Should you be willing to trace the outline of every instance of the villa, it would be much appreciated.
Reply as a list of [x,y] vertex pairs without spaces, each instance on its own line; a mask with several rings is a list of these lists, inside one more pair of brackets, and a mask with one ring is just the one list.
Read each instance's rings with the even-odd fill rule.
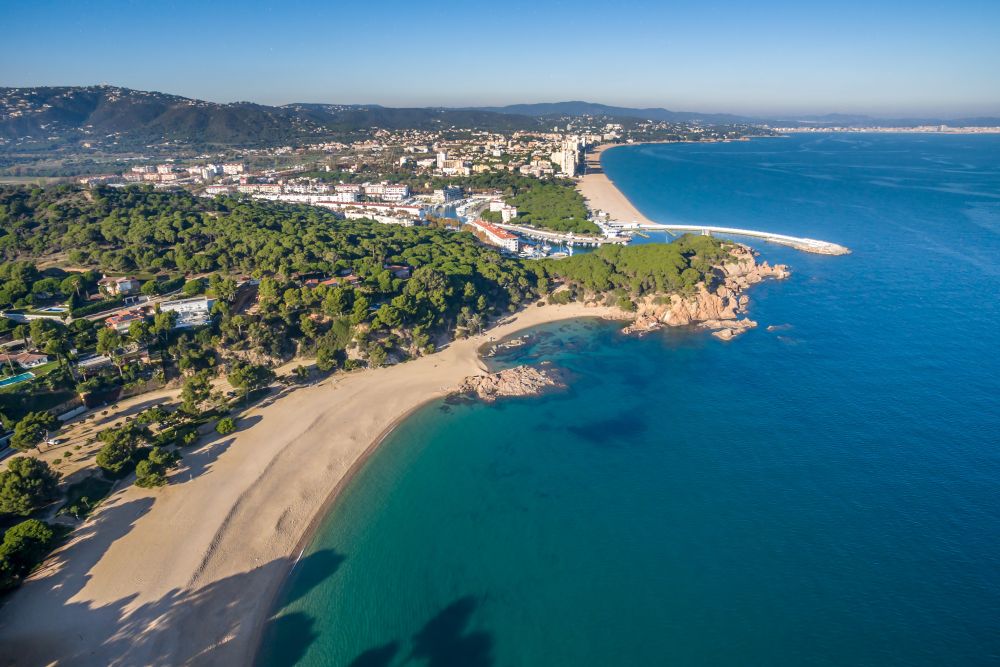
[[0,354],[0,364],[15,364],[24,369],[31,369],[42,365],[49,362],[49,358],[47,355],[35,354],[24,352],[14,354]]
[[97,282],[101,290],[112,296],[137,294],[142,284],[137,279],[129,277],[108,277],[106,276]]

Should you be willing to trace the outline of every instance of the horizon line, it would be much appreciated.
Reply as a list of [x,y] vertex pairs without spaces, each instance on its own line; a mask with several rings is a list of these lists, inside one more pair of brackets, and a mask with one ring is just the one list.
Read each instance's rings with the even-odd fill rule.
[[717,111],[675,109],[665,106],[614,104],[577,98],[573,99],[511,102],[503,104],[473,104],[455,105],[409,104],[396,105],[377,102],[338,102],[294,100],[282,103],[268,103],[247,99],[240,99],[222,102],[189,95],[148,88],[139,88],[108,82],[86,84],[64,84],[22,85],[0,84],[0,88],[15,89],[48,88],[98,88],[102,87],[126,89],[138,92],[149,92],[219,105],[251,104],[276,108],[309,104],[352,107],[376,107],[390,109],[437,109],[453,111],[482,111],[512,115],[525,115],[504,110],[508,107],[571,104],[589,104],[635,111],[652,110],[683,114],[724,115],[756,121],[797,120],[813,117],[843,116],[864,117],[874,121],[885,120],[961,120],[979,117],[1000,118],[1000,109],[983,112],[968,111],[958,112],[905,112],[893,113],[870,111],[783,111],[761,112]]

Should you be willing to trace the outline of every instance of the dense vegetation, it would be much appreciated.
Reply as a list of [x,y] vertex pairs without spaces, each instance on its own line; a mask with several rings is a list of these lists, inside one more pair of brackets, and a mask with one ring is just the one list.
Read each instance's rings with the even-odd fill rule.
[[618,289],[635,296],[658,293],[681,292],[691,290],[701,281],[711,281],[711,267],[728,255],[722,243],[714,238],[705,236],[686,235],[669,244],[644,244],[625,246],[603,246],[593,253],[581,254],[561,260],[545,260],[546,270],[591,292],[600,293]]
[[[0,307],[32,308],[69,299],[70,305],[95,294],[96,280],[103,273],[138,275],[145,281],[141,291],[151,296],[178,288],[184,296],[206,293],[217,301],[212,326],[193,332],[173,331],[170,313],[160,313],[120,333],[78,317],[67,327],[49,319],[15,327],[14,338],[29,338],[32,345],[69,363],[68,349],[92,350],[110,357],[116,367],[109,375],[85,380],[70,377],[71,364],[66,363],[61,383],[45,378],[53,390],[99,391],[108,381],[120,384],[160,375],[185,374],[226,364],[234,380],[249,392],[263,380],[235,363],[239,361],[266,364],[289,359],[296,354],[315,355],[324,371],[356,363],[380,364],[432,351],[440,339],[459,335],[535,296],[545,271],[538,265],[521,263],[479,243],[471,234],[336,219],[331,212],[313,207],[273,204],[234,198],[204,199],[185,193],[133,188],[84,190],[66,186],[48,189],[0,188],[0,251],[9,261],[0,265]],[[0,410],[11,419],[28,409],[15,396],[0,392]],[[34,262],[41,257],[54,257],[72,268],[39,270]],[[110,299],[73,309],[74,316],[115,303]],[[410,278],[399,278],[388,266],[404,265],[413,269]],[[135,355],[146,348],[154,361],[152,367],[136,362]],[[327,284],[307,283],[307,279],[329,279]]]
[[561,178],[543,179],[514,175],[507,172],[485,173],[471,182],[477,184],[495,183],[494,187],[504,193],[506,203],[518,208],[518,216],[513,222],[557,231],[595,234],[600,231],[596,224],[587,219],[588,214],[585,202],[570,180]]

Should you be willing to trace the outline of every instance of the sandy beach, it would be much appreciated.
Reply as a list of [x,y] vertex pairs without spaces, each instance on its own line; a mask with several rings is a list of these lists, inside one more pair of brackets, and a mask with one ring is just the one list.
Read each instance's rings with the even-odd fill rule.
[[477,337],[455,342],[436,354],[396,366],[333,376],[319,385],[284,390],[243,414],[236,434],[211,437],[192,450],[186,450],[180,468],[172,473],[169,486],[149,491],[130,485],[114,493],[7,601],[0,616],[0,641],[3,665],[137,665],[250,664],[271,603],[292,564],[337,493],[386,434],[408,414],[428,401],[443,396],[463,379],[486,368],[476,351],[483,343],[541,323],[577,317],[611,315],[608,308],[574,305],[530,307]]
[[635,222],[646,223],[653,222],[639,211],[612,182],[605,174],[600,162],[602,153],[606,150],[614,147],[619,144],[602,144],[586,154],[586,174],[580,178],[577,185],[578,190],[587,202],[589,208],[593,211],[602,211],[609,214],[612,219],[622,222]]

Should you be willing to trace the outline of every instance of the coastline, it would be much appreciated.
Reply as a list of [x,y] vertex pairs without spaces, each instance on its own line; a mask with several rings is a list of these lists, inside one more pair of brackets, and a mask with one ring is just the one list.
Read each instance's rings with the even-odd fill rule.
[[577,189],[584,198],[591,212],[602,211],[619,221],[629,222],[650,223],[654,222],[640,212],[628,198],[621,192],[604,172],[601,162],[601,157],[606,150],[626,145],[633,146],[649,143],[673,143],[671,142],[645,142],[641,144],[617,144],[611,143],[601,144],[585,155],[586,172],[577,182]]
[[[586,173],[576,181],[576,189],[583,197],[589,210],[594,214],[602,212],[619,222],[647,224],[657,224],[636,208],[633,204],[605,173],[601,164],[602,155],[606,150],[617,147],[685,143],[674,141],[651,141],[629,144],[601,144],[592,151],[586,154]],[[838,244],[813,239],[797,238],[779,234],[767,234],[750,231],[748,235],[761,238],[766,242],[787,246],[805,252],[827,255],[837,255],[850,254],[851,250]],[[747,234],[747,230],[716,227],[712,230],[725,236],[728,235],[738,236]],[[701,227],[689,226],[684,231],[697,231]]]
[[448,394],[463,378],[486,370],[478,350],[492,338],[499,339],[536,325],[573,318],[614,316],[613,309],[573,303],[563,306],[529,306],[478,336],[453,342],[435,354],[395,366],[346,374],[263,401],[240,416],[240,430],[229,436],[212,437],[184,455],[181,468],[171,474],[169,486],[149,491],[132,485],[113,494],[4,604],[0,635],[6,649],[3,664],[121,665],[126,664],[251,664],[275,600],[289,572],[346,485],[396,426],[421,406]]

